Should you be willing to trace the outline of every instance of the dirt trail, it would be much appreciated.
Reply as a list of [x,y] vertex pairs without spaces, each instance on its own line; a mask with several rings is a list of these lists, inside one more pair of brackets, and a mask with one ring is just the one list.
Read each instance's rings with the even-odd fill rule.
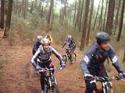
[[[1,46],[0,45],[0,50],[2,55],[6,55],[6,58],[7,62],[2,69],[2,74],[0,82],[0,93],[40,93],[40,90],[39,77],[34,74],[30,61],[31,57],[31,46],[9,46],[9,44],[7,42],[3,44],[2,43],[5,41],[2,41]],[[80,64],[76,63],[71,66],[66,66],[68,67],[64,70],[60,71],[56,71],[56,75],[58,83],[58,88],[59,86],[60,93],[82,93],[83,89],[84,89],[82,77],[79,76],[81,76],[80,74],[79,65]]]

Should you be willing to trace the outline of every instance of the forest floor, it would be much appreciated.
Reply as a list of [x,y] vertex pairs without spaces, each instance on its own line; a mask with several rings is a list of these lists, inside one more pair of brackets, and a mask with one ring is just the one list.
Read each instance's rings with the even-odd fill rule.
[[[2,67],[1,69],[0,82],[0,93],[40,93],[40,88],[39,77],[35,72],[32,66],[30,61],[32,56],[31,54],[32,46],[22,46],[18,45],[14,46],[10,46],[8,42],[5,40],[1,40],[0,45],[0,53],[1,57],[4,57],[6,62]],[[79,61],[77,61],[77,62],[71,65],[69,65],[64,69],[59,71],[59,70],[55,72],[56,78],[57,78],[58,86],[60,93],[81,93],[84,89],[85,87],[83,83],[82,75],[79,74],[81,74],[79,65]],[[57,61],[58,61],[54,56],[53,59],[57,67]],[[57,47],[56,47],[57,49],[59,48]]]
[[[6,40],[1,39],[0,42],[0,58],[3,58],[4,62],[5,62],[0,69],[0,93],[40,93],[40,88],[39,77],[35,72],[32,66],[30,61],[32,56],[32,46],[22,46],[17,44],[16,46],[10,46],[9,42]],[[59,71],[58,69],[55,73],[57,80],[60,93],[84,93],[85,87],[85,86],[81,73],[79,64],[81,57],[82,53],[77,50],[78,57],[76,62],[75,63],[71,65],[67,65],[65,69]],[[61,47],[59,46],[54,45],[55,48],[62,53],[64,53],[63,49],[59,48]],[[57,67],[58,61],[55,57],[54,57],[52,57],[53,61]],[[125,89],[125,88],[122,88],[123,90],[122,92],[115,92],[118,93],[124,93]],[[122,86],[125,86],[125,83],[122,83]]]

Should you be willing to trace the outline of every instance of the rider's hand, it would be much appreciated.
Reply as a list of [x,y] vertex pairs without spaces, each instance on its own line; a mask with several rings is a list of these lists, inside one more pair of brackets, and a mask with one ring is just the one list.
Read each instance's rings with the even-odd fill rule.
[[89,81],[94,80],[94,76],[90,74],[85,74],[84,76],[85,80],[91,80]]
[[65,68],[65,64],[64,63],[60,65],[60,69],[64,69]]
[[123,73],[119,73],[118,75],[120,79],[125,79],[125,73],[121,72]]
[[38,64],[36,67],[37,72],[38,71],[42,69],[41,68]]

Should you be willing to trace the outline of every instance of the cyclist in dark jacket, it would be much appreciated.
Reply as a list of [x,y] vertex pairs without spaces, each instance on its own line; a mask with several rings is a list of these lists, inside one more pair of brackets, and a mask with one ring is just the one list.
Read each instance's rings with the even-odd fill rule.
[[75,52],[76,46],[75,42],[72,36],[70,35],[68,35],[64,43],[63,47],[66,46],[65,49],[65,50],[67,54],[71,54],[70,56],[70,60],[72,63],[72,54],[76,54],[73,52]]
[[80,63],[81,69],[84,75],[86,85],[86,89],[85,93],[93,93],[93,91],[96,87],[96,84],[94,83],[90,83],[94,76],[104,77],[102,76],[108,76],[105,69],[104,64],[104,63],[107,58],[110,58],[112,62],[113,65],[119,74],[122,79],[123,77],[124,79],[125,75],[119,63],[118,57],[117,56],[113,48],[109,43],[109,41],[110,39],[108,34],[104,32],[98,32],[96,36],[96,38],[97,42],[93,44],[91,48],[86,52]]
[[37,36],[37,39],[33,46],[32,52],[33,56],[41,44],[41,40],[44,38],[41,36]]
[[64,43],[63,47],[66,46],[66,49],[73,50],[74,51],[76,47],[75,41],[74,41],[72,36],[70,35],[68,35]]

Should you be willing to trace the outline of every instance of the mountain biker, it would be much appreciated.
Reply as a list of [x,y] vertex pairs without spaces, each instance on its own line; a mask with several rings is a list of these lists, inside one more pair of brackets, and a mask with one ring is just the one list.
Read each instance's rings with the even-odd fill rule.
[[123,79],[125,78],[125,75],[119,63],[118,57],[117,56],[113,48],[109,43],[110,39],[108,34],[104,32],[98,32],[96,35],[96,41],[92,46],[85,54],[80,63],[81,69],[84,75],[86,85],[86,89],[85,93],[93,93],[94,89],[95,91],[96,85],[95,83],[91,83],[91,80],[92,82],[94,76],[96,76],[103,77],[108,76],[105,69],[104,64],[105,60],[108,58],[110,58],[112,62],[113,65],[119,74],[120,78]]
[[[73,54],[75,50],[76,46],[75,42],[72,36],[70,35],[68,35],[65,41],[63,46],[62,47],[63,49],[65,45],[66,46],[65,50],[66,48],[66,53],[70,53]],[[72,60],[72,55],[71,58]]]
[[[36,68],[34,69],[38,69],[36,70],[47,68],[45,67],[50,68],[50,67],[54,68],[54,65],[53,67],[51,57],[52,53],[59,59],[61,67],[64,68],[65,66],[64,61],[63,63],[62,57],[51,45],[50,47],[50,43],[48,39],[44,38],[42,41],[40,46],[37,51],[33,56],[31,61],[33,66]],[[43,81],[42,81],[44,77],[44,73],[41,73],[41,87],[43,92],[44,88],[44,84]],[[39,61],[36,60],[39,59]],[[37,65],[36,63],[37,61]]]
[[38,35],[37,38],[37,39],[34,45],[33,44],[32,54],[34,55],[37,50],[41,44],[41,40],[43,39],[43,36]]

